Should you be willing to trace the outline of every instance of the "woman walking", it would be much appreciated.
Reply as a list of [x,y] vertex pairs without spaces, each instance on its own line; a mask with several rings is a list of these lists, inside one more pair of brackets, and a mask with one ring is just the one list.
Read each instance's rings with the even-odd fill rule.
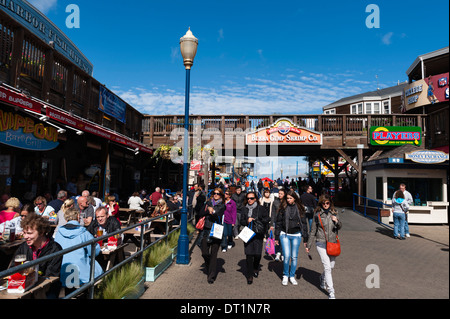
[[276,220],[275,234],[276,244],[281,243],[282,250],[284,258],[283,263],[283,274],[282,285],[288,285],[288,280],[294,285],[298,284],[295,278],[295,274],[297,267],[299,247],[303,236],[303,241],[306,248],[306,243],[308,240],[308,229],[305,211],[300,199],[294,190],[290,190],[286,195],[286,200],[282,201]]
[[205,221],[202,236],[201,246],[202,256],[205,262],[205,267],[207,271],[207,280],[209,284],[213,284],[217,275],[217,254],[222,240],[208,236],[214,223],[223,223],[223,218],[225,210],[224,197],[222,189],[216,188],[213,192],[211,197],[205,204],[199,213],[199,218],[205,217]]
[[270,220],[269,213],[265,208],[258,203],[256,192],[252,191],[247,193],[246,198],[246,202],[242,210],[241,217],[241,225],[250,227],[255,232],[255,236],[246,243],[244,243],[244,250],[246,257],[247,272],[246,276],[248,285],[253,283],[253,277],[257,278],[259,274],[259,264],[261,259],[263,248],[263,239]]
[[[270,229],[273,233],[275,232],[276,218],[283,200],[285,201],[286,191],[283,187],[280,187],[278,191],[278,197],[275,197],[274,200],[272,207],[271,218],[271,225]],[[281,261],[281,255],[282,251],[281,246],[280,244],[276,244],[275,247],[275,255],[276,253],[275,261]]]
[[334,207],[328,194],[324,194],[319,197],[319,201],[315,211],[314,219],[306,249],[308,254],[314,240],[315,241],[317,250],[321,259],[325,271],[320,275],[320,288],[328,290],[330,300],[331,299],[335,299],[335,292],[332,277],[332,270],[335,265],[336,256],[329,256],[326,249],[327,241],[334,243],[337,243],[337,231],[342,227],[342,223],[337,217],[337,212]]

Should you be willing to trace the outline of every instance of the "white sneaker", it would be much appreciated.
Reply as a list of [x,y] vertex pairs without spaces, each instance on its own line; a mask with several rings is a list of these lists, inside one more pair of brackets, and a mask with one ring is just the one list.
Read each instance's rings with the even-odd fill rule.
[[410,236],[409,232],[408,234],[404,235],[409,238]]
[[222,249],[223,254],[224,253],[228,251],[226,249]]
[[290,277],[289,279],[291,283],[291,284],[295,285],[299,285],[298,284],[294,277]]
[[287,276],[283,276],[282,283],[282,285],[286,286],[287,284],[288,286],[288,277]]
[[329,299],[336,299],[335,294],[334,293],[330,293],[329,295]]
[[234,246],[230,245],[227,245],[229,246],[226,248],[230,249]]
[[275,261],[280,261],[280,259],[281,253],[279,252],[276,254]]

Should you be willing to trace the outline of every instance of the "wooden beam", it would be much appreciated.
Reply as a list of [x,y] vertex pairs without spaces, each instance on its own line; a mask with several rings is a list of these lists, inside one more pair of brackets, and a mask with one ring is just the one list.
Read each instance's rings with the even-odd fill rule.
[[336,150],[354,169],[358,172],[359,172],[359,168],[360,166],[353,161],[344,151],[340,149],[336,149]]

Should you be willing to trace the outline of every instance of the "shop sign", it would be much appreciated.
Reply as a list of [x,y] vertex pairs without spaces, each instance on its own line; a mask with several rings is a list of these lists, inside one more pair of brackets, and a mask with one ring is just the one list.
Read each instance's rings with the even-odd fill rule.
[[441,74],[427,77],[427,78],[416,81],[406,86],[404,89],[402,97],[402,111],[404,112],[425,105],[437,103],[449,100],[448,92],[449,86],[448,80],[449,76],[449,72]]
[[6,102],[6,103],[33,111],[40,114],[42,108],[41,104],[22,95],[18,93],[11,90],[9,90],[3,87],[0,87],[0,101]]
[[449,154],[440,151],[428,150],[424,150],[420,151],[415,151],[410,153],[406,153],[405,155],[405,159],[409,159],[413,161],[414,162],[426,164],[432,164],[441,163],[449,160]]
[[45,151],[53,149],[59,146],[57,129],[51,126],[46,126],[42,123],[35,124],[33,119],[9,112],[4,112],[0,109],[0,142],[7,145],[28,150],[41,151]]
[[254,132],[246,134],[246,145],[255,144],[266,144],[289,145],[322,145],[322,134],[294,124],[287,118],[282,118],[272,125],[268,127],[262,128]]
[[412,144],[418,146],[420,146],[422,142],[422,131],[420,127],[412,126],[405,127],[399,126],[388,126],[384,127],[376,126],[372,126],[370,129],[370,144],[376,146],[384,145],[387,146],[398,146],[408,144]]

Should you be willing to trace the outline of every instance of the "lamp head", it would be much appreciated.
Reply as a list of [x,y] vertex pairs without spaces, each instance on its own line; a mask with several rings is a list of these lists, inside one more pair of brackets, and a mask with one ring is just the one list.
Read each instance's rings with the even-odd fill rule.
[[193,35],[189,27],[189,29],[185,35],[181,38],[180,39],[180,48],[184,63],[186,69],[190,69],[192,67],[194,59],[196,54],[198,43],[198,39],[193,36]]

